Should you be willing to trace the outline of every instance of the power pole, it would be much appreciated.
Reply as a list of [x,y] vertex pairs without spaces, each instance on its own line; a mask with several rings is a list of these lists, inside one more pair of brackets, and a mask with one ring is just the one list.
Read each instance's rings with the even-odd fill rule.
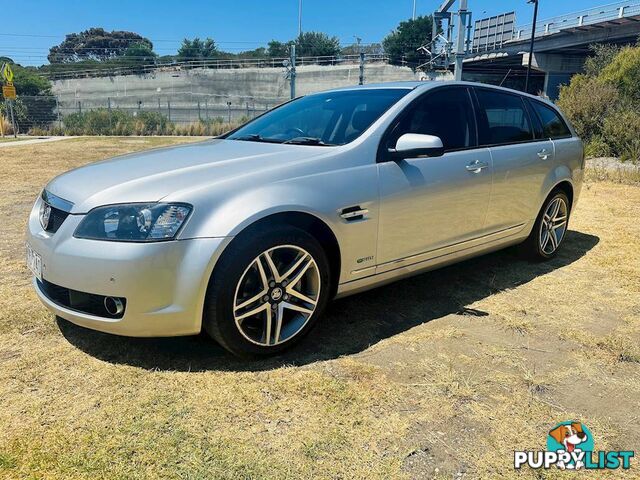
[[455,58],[455,68],[454,72],[456,81],[462,80],[463,62],[466,51],[466,21],[468,13],[467,8],[467,0],[460,0],[460,7],[458,13],[458,23],[457,44]]
[[292,43],[290,49],[290,64],[289,69],[290,91],[290,98],[293,99],[296,97],[296,47],[295,43]]
[[299,9],[298,28],[298,37],[301,35],[302,31],[302,0],[299,0]]
[[413,9],[412,20],[415,20],[416,18],[416,0],[413,0]]
[[13,104],[13,100],[7,100],[7,101],[9,105],[10,115],[14,137],[15,138],[17,138],[17,126],[15,121]]
[[527,4],[528,3],[534,3],[534,9],[532,29],[530,43],[528,62],[525,84],[525,92],[528,93],[529,89],[529,80],[530,76],[533,53],[535,38],[536,25],[537,21],[538,7],[538,0],[528,0]]
[[365,59],[365,55],[361,47],[361,38],[356,36],[357,48],[359,56],[359,85],[363,85],[364,83],[364,77]]

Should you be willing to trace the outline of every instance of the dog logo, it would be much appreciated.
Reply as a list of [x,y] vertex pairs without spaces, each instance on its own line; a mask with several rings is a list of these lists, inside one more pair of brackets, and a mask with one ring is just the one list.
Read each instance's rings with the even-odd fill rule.
[[579,422],[571,421],[569,422],[563,422],[559,424],[549,432],[547,439],[547,447],[548,451],[555,451],[559,453],[568,453],[572,459],[568,462],[564,462],[561,458],[557,463],[558,468],[563,469],[579,469],[584,467],[584,463],[579,455],[570,455],[574,452],[578,454],[584,451],[592,452],[594,448],[593,442],[593,438],[587,427]]
[[631,468],[631,461],[636,453],[631,450],[595,451],[593,437],[587,426],[580,422],[573,420],[560,422],[548,432],[546,440],[546,450],[518,450],[514,451],[514,468],[518,470],[525,466],[534,469],[544,469],[557,468],[563,470],[606,470],[627,469]]

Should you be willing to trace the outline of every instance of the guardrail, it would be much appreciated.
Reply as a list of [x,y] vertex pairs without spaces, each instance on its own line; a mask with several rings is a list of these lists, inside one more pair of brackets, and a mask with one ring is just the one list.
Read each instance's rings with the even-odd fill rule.
[[[536,38],[557,33],[567,29],[578,28],[623,18],[640,15],[640,1],[623,1],[609,4],[547,19],[537,22],[535,34]],[[532,23],[520,26],[515,29],[512,41],[521,41],[531,39]]]
[[[283,62],[288,61],[288,57],[278,58],[247,58],[219,59],[206,59],[191,61],[179,61],[159,63],[112,65],[97,66],[94,68],[74,69],[72,65],[66,65],[66,70],[52,70],[41,73],[53,80],[61,79],[103,76],[112,76],[132,74],[144,75],[164,71],[175,71],[195,69],[229,69],[252,68],[283,68]],[[343,55],[339,56],[329,56],[297,57],[296,62],[296,67],[314,65],[329,66],[358,64],[360,60],[360,55]],[[389,63],[389,56],[385,54],[365,54],[365,63]]]

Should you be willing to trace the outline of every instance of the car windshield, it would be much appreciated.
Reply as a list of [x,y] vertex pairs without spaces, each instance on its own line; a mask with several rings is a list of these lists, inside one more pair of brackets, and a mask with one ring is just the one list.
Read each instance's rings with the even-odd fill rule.
[[310,145],[330,146],[347,144],[359,136],[389,108],[411,90],[406,88],[390,88],[386,89],[362,89],[321,93],[303,97],[283,105],[247,124],[225,138],[235,140]]

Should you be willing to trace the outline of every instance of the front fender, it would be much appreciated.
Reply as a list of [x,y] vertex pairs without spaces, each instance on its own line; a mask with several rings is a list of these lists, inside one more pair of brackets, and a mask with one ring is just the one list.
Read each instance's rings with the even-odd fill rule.
[[[341,258],[340,282],[358,279],[358,270],[375,263],[378,218],[377,181],[375,165],[358,167],[337,173],[330,173],[265,184],[266,185],[233,192],[229,190],[214,196],[200,199],[194,206],[194,211],[181,234],[181,239],[209,237],[234,237],[254,223],[273,214],[293,212],[309,214],[320,220],[332,231],[338,242]],[[349,222],[340,216],[342,209],[354,205],[370,211],[363,219]]]

